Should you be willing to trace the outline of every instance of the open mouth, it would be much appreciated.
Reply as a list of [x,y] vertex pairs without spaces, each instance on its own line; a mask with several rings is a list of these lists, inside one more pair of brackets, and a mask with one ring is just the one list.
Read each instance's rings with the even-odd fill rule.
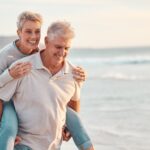
[[34,39],[34,41],[30,41],[28,42],[32,45],[35,45],[37,43]]

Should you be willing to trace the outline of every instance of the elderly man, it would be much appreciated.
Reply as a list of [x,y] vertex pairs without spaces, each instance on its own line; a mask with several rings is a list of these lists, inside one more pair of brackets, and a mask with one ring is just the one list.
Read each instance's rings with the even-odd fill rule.
[[[47,35],[45,38],[45,44],[46,48],[38,53],[32,55],[28,57],[22,59],[18,61],[13,64],[14,65],[19,62],[28,62],[28,61],[32,63],[32,68],[31,72],[27,75],[21,78],[13,80],[0,89],[0,99],[4,101],[8,101],[13,97],[15,108],[18,116],[19,122],[19,129],[18,134],[22,139],[20,145],[17,145],[15,149],[20,150],[19,146],[20,147],[24,146],[26,150],[32,149],[33,150],[56,150],[60,149],[61,142],[62,136],[62,129],[65,123],[66,118],[66,108],[67,104],[72,108],[77,111],[79,110],[80,88],[79,84],[73,79],[72,72],[73,67],[66,59],[67,54],[69,49],[71,45],[71,41],[74,36],[74,33],[69,23],[65,22],[54,22],[48,29]],[[2,111],[0,106],[0,116]],[[87,148],[91,150],[94,148],[90,147],[91,148]]]

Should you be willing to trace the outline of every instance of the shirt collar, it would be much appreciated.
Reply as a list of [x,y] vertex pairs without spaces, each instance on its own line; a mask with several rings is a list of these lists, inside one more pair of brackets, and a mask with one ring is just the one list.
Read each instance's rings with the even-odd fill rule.
[[42,63],[40,52],[38,52],[34,54],[33,53],[34,57],[32,59],[32,67],[35,69],[40,69],[45,68],[43,65],[43,61]]
[[72,73],[72,70],[75,66],[72,64],[67,60],[65,60],[64,65],[62,69],[62,70],[64,74]]
[[[44,69],[49,70],[43,65],[43,61],[42,63],[40,52],[35,53],[37,54],[32,54],[36,56],[34,58],[33,56],[32,62],[33,68],[38,69]],[[76,67],[67,60],[66,61],[65,59],[64,64],[61,70],[57,73],[55,74],[58,75],[63,75],[72,73],[72,68]]]
[[68,77],[68,75],[72,77],[72,69],[71,65],[67,60],[66,62],[65,60],[64,65],[60,71],[53,76],[52,75],[51,80],[62,79],[63,77],[67,75]]

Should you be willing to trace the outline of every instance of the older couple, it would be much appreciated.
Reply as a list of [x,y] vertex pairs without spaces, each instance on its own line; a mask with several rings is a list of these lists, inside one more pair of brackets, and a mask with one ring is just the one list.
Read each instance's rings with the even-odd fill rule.
[[[71,46],[71,41],[74,36],[74,32],[71,26],[68,22],[61,21],[55,22],[48,27],[47,34],[45,38],[45,49],[38,51],[38,46],[40,39],[42,21],[42,17],[36,13],[26,11],[20,14],[17,24],[18,29],[17,31],[19,39],[11,43],[0,51],[0,67],[1,71],[0,80],[0,114],[1,118],[0,139],[0,149],[5,150],[59,150],[63,139],[67,140],[71,137],[66,131],[64,126],[67,126],[78,148],[84,150],[94,150],[91,141],[84,128],[79,118],[75,112],[79,110],[80,100],[80,80],[84,80],[84,73],[82,69],[76,68],[74,74],[73,71],[75,67],[66,59],[68,54],[69,49]],[[16,144],[14,147],[14,141],[16,137]],[[77,74],[82,74],[79,76],[74,76]]]

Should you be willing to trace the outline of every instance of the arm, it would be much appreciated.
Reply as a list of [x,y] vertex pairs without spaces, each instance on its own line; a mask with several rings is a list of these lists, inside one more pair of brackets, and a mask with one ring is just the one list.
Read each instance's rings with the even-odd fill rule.
[[68,106],[74,110],[74,111],[79,112],[80,110],[80,101],[78,100],[71,100],[68,102]]
[[[75,90],[74,94],[71,99],[68,103],[67,106],[73,109],[74,111],[79,112],[80,110],[80,84],[79,83],[75,81]],[[67,129],[66,124],[63,129],[63,130],[62,134],[63,138],[64,141],[68,141],[71,137],[70,131]]]
[[10,64],[11,60],[9,57],[9,55],[7,51],[7,46],[5,50],[5,48],[0,50],[0,89],[2,87],[8,82],[12,80],[12,78],[9,73],[8,69],[7,69]]
[[30,72],[32,64],[31,66],[31,63],[27,62],[23,62],[25,63],[18,63],[13,66],[9,69],[6,69],[4,72],[0,71],[1,72],[2,72],[0,76],[0,87],[2,87],[10,81],[14,79],[17,79],[22,77],[28,73]]
[[[75,112],[73,111],[79,112],[80,108],[80,89],[81,91],[80,81],[75,79],[75,76],[74,79],[74,92],[71,98],[70,99],[70,100],[67,105],[69,107],[74,110],[71,111]],[[70,131],[68,131],[66,125],[65,125],[63,129],[62,136],[63,134],[63,140],[67,141],[69,140],[71,136]],[[82,72],[81,75],[80,74],[80,70],[82,71],[82,67],[81,69],[79,68],[75,68],[72,73],[74,77],[76,69],[78,72],[79,70],[79,76],[81,76],[82,76]],[[83,74],[85,75],[85,73],[83,69]],[[84,75],[83,77],[85,78],[85,77]],[[69,116],[71,115],[66,115]],[[68,112],[67,114],[69,114]],[[73,67],[74,69],[74,66]]]
[[82,83],[75,80],[74,81],[74,88],[75,90],[71,98],[70,99],[69,103],[68,101],[68,106],[74,110],[74,111],[79,112],[80,110],[80,98],[81,88],[81,84],[79,83]]
[[[72,108],[74,111],[79,112],[80,108],[80,101],[78,100],[70,100],[68,103],[68,107]],[[71,133],[70,132],[66,126],[67,125],[65,125],[62,130],[62,136],[64,141],[69,141],[71,137]]]
[[[4,101],[9,101],[14,94],[17,89],[17,84],[19,83],[18,80],[13,80],[11,81],[3,86],[3,87],[0,88],[0,122],[2,118],[2,115],[5,115],[6,113],[3,114],[4,109],[3,111],[3,105]],[[2,124],[5,124],[3,121]],[[9,117],[8,115],[7,119]]]
[[6,84],[2,87],[0,89],[0,101],[2,104],[1,100],[5,102],[6,101],[10,101],[10,100],[14,95],[17,91],[18,87],[20,84],[22,79],[16,79],[14,80],[15,79],[12,80]]
[[5,70],[5,71],[0,74],[0,89],[2,87],[7,83],[13,79],[10,75],[8,69]]

